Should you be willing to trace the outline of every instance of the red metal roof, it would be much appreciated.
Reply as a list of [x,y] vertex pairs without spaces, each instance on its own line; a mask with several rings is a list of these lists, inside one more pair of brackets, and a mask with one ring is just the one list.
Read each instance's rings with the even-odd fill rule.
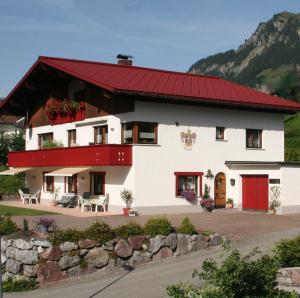
[[[58,58],[41,56],[35,64],[43,63],[76,77],[96,85],[113,92],[131,93],[161,97],[172,97],[175,99],[189,99],[195,101],[206,101],[239,105],[269,108],[273,108],[281,110],[296,111],[300,110],[300,104],[274,96],[216,77],[192,74],[170,71],[140,67],[105,63],[70,59]],[[17,87],[22,83],[31,72],[32,68],[23,79],[9,95],[6,99],[7,101]]]

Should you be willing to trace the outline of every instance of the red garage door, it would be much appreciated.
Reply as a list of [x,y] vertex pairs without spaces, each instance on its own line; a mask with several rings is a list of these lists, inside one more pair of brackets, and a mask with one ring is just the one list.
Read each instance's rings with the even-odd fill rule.
[[251,209],[267,211],[268,209],[268,175],[246,175],[242,177],[242,205],[243,209]]

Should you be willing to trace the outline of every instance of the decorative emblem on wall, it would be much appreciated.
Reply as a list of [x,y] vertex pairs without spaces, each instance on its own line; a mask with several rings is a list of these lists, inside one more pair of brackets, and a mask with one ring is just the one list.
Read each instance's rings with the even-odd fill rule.
[[196,141],[196,133],[192,133],[190,129],[189,128],[185,134],[185,132],[181,132],[180,137],[181,135],[181,141],[184,145],[186,150],[191,150],[193,145]]

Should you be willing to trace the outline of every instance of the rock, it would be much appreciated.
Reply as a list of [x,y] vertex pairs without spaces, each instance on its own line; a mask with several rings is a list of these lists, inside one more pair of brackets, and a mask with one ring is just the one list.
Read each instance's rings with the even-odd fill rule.
[[80,249],[80,256],[85,256],[88,252],[90,250],[86,249]]
[[14,279],[15,275],[11,273],[7,272],[5,272],[2,276],[2,282],[4,282],[11,278]]
[[77,255],[73,256],[65,255],[59,260],[58,265],[61,270],[65,270],[69,268],[73,267],[79,264],[80,259],[79,258]]
[[113,251],[114,247],[115,243],[116,245],[116,240],[114,239],[115,240],[110,240],[106,242],[103,246],[104,249],[109,251]]
[[40,246],[36,248],[38,249],[37,250],[40,255],[44,250],[44,248]]
[[210,237],[209,244],[212,246],[216,246],[221,244],[223,240],[223,237],[220,235],[216,233],[212,235],[210,235],[209,239]]
[[131,247],[128,243],[128,242],[122,239],[120,240],[119,240],[117,244],[114,249],[114,250],[117,254],[119,257],[126,258],[131,256],[133,251]]
[[165,246],[166,242],[166,238],[167,237],[158,235],[154,238],[150,238],[149,241],[149,246],[148,250],[152,253],[156,253],[162,246]]
[[21,250],[28,250],[32,248],[33,246],[32,242],[29,242],[22,239],[16,239],[18,240],[13,240],[13,246]]
[[279,285],[284,286],[289,286],[300,287],[300,267],[289,267],[285,268],[282,268],[278,270],[277,277],[277,281]]
[[1,251],[4,252],[5,252],[8,246],[8,241],[2,238],[1,239]]
[[41,258],[46,259],[50,261],[58,261],[60,258],[62,253],[60,248],[57,246],[52,246],[54,247],[50,247],[44,251],[41,255]]
[[192,249],[192,240],[191,236],[183,234],[177,234],[177,248],[175,254],[176,255],[180,255],[189,253]]
[[5,264],[7,259],[6,257],[7,256],[1,253],[1,262],[3,266]]
[[128,265],[128,261],[117,257],[118,258],[110,258],[108,264],[103,268],[102,269],[107,272],[113,272],[117,271],[122,270],[124,266]]
[[90,249],[96,247],[94,246],[99,246],[99,243],[93,240],[87,239],[85,240],[83,240],[78,242],[79,246],[79,248],[84,249]]
[[75,250],[79,247],[78,246],[76,243],[72,242],[65,242],[61,244],[60,247],[61,251],[66,252],[73,251],[71,250]]
[[13,274],[18,274],[16,273],[20,272],[21,267],[21,263],[17,261],[12,259],[8,259],[6,263],[6,268],[5,266],[6,271]]
[[96,271],[96,267],[95,269],[92,265],[88,264],[87,266],[82,266],[78,265],[67,270],[68,276],[70,277],[74,277],[81,276],[86,274],[90,274]]
[[19,261],[24,264],[31,265],[33,265],[37,263],[38,261],[38,252],[35,250],[17,250],[16,252],[15,259]]
[[166,238],[166,247],[167,245],[170,249],[175,250],[177,246],[177,235],[174,233],[169,234]]
[[192,235],[191,239],[193,240],[191,244],[192,246],[191,251],[199,251],[199,250],[207,248],[208,244],[208,242],[206,242],[204,237],[201,235]]
[[150,261],[151,257],[151,253],[144,251],[139,251],[135,250],[133,253],[132,257],[130,258],[129,263],[132,265],[137,265],[146,263]]
[[41,246],[39,247],[47,248],[51,247],[51,243],[47,240],[34,240],[33,243],[34,246]]
[[103,249],[104,248],[96,247],[89,251],[85,257],[86,262],[97,268],[101,268],[105,266],[108,262],[109,258],[109,256],[108,252]]
[[6,252],[6,257],[8,258],[12,258],[14,259],[16,255],[17,249],[18,248],[11,247],[7,247]]
[[37,266],[36,270],[37,274],[37,278],[38,282],[42,283],[45,282],[53,282],[58,281],[67,277],[67,273],[64,271],[65,272],[60,271],[58,266],[56,262],[52,261],[46,261],[44,262],[40,262]]
[[30,265],[24,265],[23,268],[23,274],[28,277],[36,277],[36,266]]
[[146,239],[145,236],[141,235],[138,235],[134,236],[130,236],[128,239],[128,241],[133,250],[140,250],[142,247],[143,243],[145,240]]
[[173,256],[173,252],[170,248],[166,247],[161,248],[154,256],[153,254],[152,260],[155,261],[160,261],[166,258],[172,257]]

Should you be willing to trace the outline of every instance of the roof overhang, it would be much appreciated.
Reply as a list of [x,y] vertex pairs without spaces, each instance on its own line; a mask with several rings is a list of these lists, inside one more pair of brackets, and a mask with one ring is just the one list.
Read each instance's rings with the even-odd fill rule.
[[0,175],[8,175],[13,176],[17,174],[32,170],[33,169],[35,168],[10,168],[12,169],[5,170],[1,172],[0,171]]

